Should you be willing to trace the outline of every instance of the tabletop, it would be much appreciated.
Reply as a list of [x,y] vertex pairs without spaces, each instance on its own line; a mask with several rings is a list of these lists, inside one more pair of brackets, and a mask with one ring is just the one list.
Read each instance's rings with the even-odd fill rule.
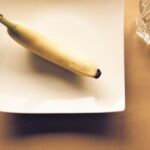
[[34,149],[39,150],[43,149],[64,150],[76,150],[74,149],[83,150],[128,150],[132,149],[141,150],[150,150],[150,121],[149,117],[150,107],[150,71],[149,67],[150,61],[150,46],[146,45],[136,34],[136,27],[135,20],[138,10],[138,0],[125,0],[125,32],[124,36],[125,46],[125,70],[126,98],[126,109],[124,112],[104,114],[91,114],[65,115],[61,114],[53,115],[33,115],[0,113],[0,148],[3,150],[32,150]]

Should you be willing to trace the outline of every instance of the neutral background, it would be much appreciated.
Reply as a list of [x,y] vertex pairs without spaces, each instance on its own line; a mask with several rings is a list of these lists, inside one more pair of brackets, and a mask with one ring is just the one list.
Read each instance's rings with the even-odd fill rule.
[[125,58],[126,92],[126,111],[121,113],[105,114],[81,115],[24,115],[12,114],[0,113],[0,149],[5,150],[32,150],[34,149],[39,150],[43,149],[44,150],[50,149],[57,150],[101,150],[130,150],[134,149],[139,150],[150,150],[150,66],[150,46],[146,45],[142,40],[137,37],[136,32],[135,18],[137,14],[138,10],[138,0],[126,0],[125,3]]

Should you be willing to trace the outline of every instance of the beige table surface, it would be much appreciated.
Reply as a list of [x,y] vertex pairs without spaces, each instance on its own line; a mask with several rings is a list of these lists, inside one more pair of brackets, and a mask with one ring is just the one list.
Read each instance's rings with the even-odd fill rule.
[[3,150],[49,150],[47,149],[56,150],[150,150],[150,47],[146,46],[144,42],[138,38],[135,32],[135,17],[138,9],[138,0],[126,0],[125,5],[125,53],[126,85],[126,110],[125,112],[109,114],[83,115],[23,115],[0,113],[0,149]]

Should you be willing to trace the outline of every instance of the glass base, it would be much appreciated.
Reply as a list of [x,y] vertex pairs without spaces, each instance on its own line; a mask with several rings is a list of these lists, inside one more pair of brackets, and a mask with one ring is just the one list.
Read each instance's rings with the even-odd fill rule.
[[145,22],[141,15],[138,15],[136,19],[137,29],[137,35],[142,39],[148,44],[150,44],[150,24]]
[[144,32],[141,32],[137,31],[137,35],[141,38],[148,44],[150,44],[150,35]]

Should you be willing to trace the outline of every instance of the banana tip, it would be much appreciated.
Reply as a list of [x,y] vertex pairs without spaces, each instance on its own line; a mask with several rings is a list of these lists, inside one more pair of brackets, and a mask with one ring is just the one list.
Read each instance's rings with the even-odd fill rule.
[[94,78],[98,79],[101,75],[102,74],[100,70],[101,69],[97,69],[96,76],[95,74]]
[[0,13],[0,19],[3,17],[2,13],[1,15]]

